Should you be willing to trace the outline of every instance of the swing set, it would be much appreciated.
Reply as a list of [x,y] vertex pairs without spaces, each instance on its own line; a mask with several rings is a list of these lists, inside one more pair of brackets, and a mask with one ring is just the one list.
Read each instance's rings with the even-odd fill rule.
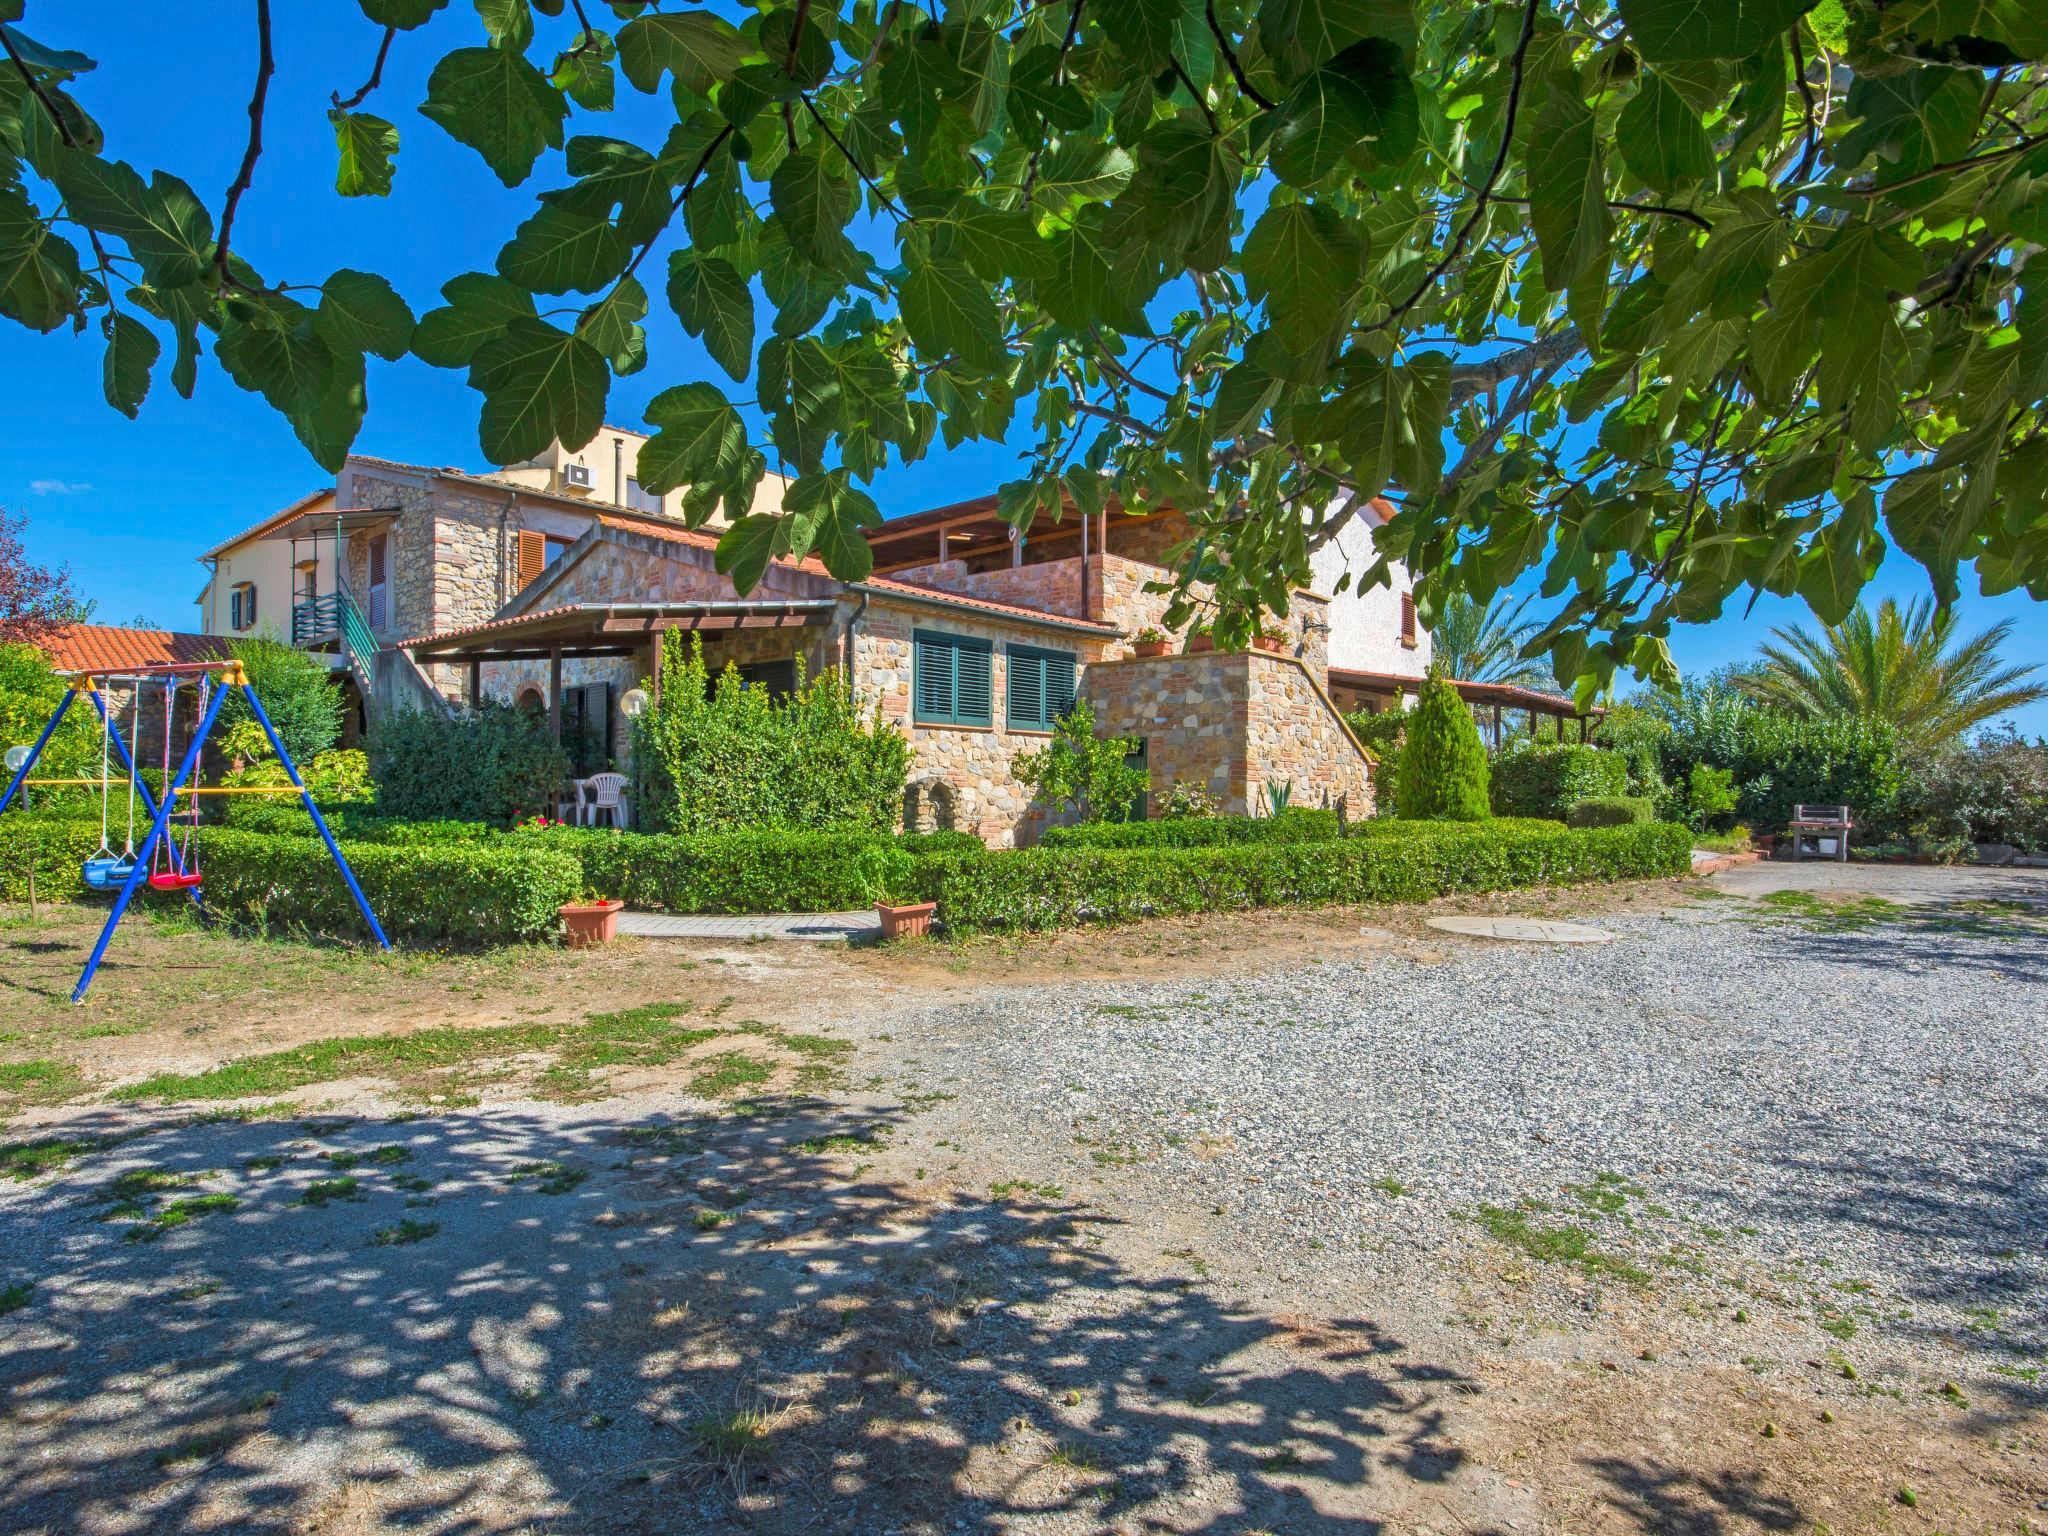
[[[72,1002],[81,1002],[138,887],[146,882],[153,890],[184,891],[203,914],[202,873],[195,834],[200,818],[199,796],[223,794],[296,794],[301,798],[379,947],[391,948],[350,867],[250,683],[241,662],[232,660],[93,671],[78,674],[0,798],[1,813],[28,787],[94,787],[99,790],[102,834],[99,847],[82,862],[81,877],[89,889],[118,891],[114,905],[73,992]],[[239,689],[289,776],[289,785],[208,786],[191,783],[206,740],[227,697]],[[102,746],[99,778],[30,778],[33,768],[72,704],[82,695],[91,700],[101,723]],[[159,802],[142,778],[129,738],[139,747],[143,687],[160,678],[164,689],[163,796]],[[197,725],[173,776],[171,762],[172,724],[180,690],[189,682],[197,691]],[[128,683],[132,691],[130,730],[125,739],[102,685]],[[111,809],[115,789],[125,784],[127,809],[123,851],[111,849]],[[140,846],[135,841],[138,800],[149,823]],[[126,780],[111,774],[116,753]]]

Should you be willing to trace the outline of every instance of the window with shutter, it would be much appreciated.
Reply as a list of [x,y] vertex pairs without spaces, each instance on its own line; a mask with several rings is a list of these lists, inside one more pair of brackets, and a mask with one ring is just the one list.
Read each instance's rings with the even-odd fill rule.
[[992,645],[988,640],[921,630],[914,632],[914,722],[987,727],[992,724]]
[[516,558],[518,587],[522,589],[540,576],[546,565],[546,538],[538,531],[520,530],[517,534]]
[[1405,647],[1414,648],[1419,644],[1417,629],[1416,610],[1413,596],[1405,593],[1400,596],[1400,640]]
[[1007,679],[1006,697],[1008,726],[1013,729],[1051,730],[1059,718],[1071,710],[1075,697],[1076,661],[1074,654],[1012,644],[1006,651]]

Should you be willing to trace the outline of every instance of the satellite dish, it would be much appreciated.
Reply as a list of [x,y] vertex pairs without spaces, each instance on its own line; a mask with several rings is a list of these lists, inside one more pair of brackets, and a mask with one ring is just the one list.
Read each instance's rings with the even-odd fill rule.
[[637,719],[645,713],[651,702],[649,694],[645,690],[636,687],[627,691],[620,700],[620,710],[628,719]]
[[31,746],[23,744],[10,747],[3,756],[6,770],[11,773],[18,772],[28,761],[33,750]]

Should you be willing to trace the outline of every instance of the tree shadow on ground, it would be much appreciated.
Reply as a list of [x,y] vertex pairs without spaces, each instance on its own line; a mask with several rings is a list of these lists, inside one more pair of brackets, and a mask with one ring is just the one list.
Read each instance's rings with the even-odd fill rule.
[[49,1154],[58,1172],[0,1192],[7,1282],[35,1282],[25,1304],[0,1319],[0,1529],[302,1532],[396,1527],[433,1532],[726,1529],[863,1533],[1010,1529],[1037,1513],[1076,1529],[1381,1532],[1414,1502],[1454,1509],[1464,1455],[1443,1432],[1447,1405],[1478,1386],[1361,1319],[1290,1322],[1220,1300],[1170,1256],[1143,1274],[1105,1253],[1106,1220],[1041,1187],[985,1196],[870,1176],[862,1161],[889,1135],[889,1121],[815,1103],[784,1103],[698,1120],[625,1121],[597,1106],[554,1113],[512,1107],[407,1120],[188,1121],[138,1133],[132,1117],[82,1117]]

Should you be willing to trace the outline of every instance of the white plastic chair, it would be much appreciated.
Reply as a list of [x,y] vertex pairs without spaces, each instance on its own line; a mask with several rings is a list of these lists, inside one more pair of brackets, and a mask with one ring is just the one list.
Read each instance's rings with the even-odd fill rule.
[[626,775],[616,772],[603,772],[579,781],[582,792],[582,819],[584,825],[595,825],[597,812],[607,813],[610,826],[621,828],[629,826],[629,810],[624,797],[627,780]]

